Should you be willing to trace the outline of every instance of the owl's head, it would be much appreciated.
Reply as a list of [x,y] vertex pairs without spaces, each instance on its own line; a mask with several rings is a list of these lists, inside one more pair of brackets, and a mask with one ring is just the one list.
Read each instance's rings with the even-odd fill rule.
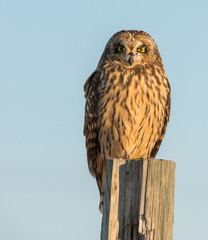
[[161,62],[160,55],[156,44],[152,37],[148,34],[142,31],[131,30],[129,31],[123,30],[113,35],[106,45],[104,52],[101,58],[101,62],[110,60],[128,68],[131,68],[137,65],[151,64],[157,60]]

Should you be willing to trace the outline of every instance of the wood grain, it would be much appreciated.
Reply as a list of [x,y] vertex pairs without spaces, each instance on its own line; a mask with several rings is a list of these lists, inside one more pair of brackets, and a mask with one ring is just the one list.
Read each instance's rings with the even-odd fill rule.
[[173,230],[174,206],[175,173],[175,163],[167,160],[147,159],[134,160],[114,159],[107,161],[107,166],[106,181],[104,199],[104,210],[102,222],[101,240],[172,240]]

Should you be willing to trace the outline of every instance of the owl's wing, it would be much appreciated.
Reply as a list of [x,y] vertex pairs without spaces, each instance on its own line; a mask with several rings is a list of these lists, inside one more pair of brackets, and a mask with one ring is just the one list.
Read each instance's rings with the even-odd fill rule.
[[170,86],[168,82],[168,93],[166,105],[165,109],[165,113],[164,117],[163,126],[160,138],[159,138],[155,144],[155,145],[152,151],[151,152],[151,157],[154,158],[155,158],[156,155],[159,149],[165,134],[167,126],[168,121],[169,123],[170,113],[171,98],[170,95]]
[[88,167],[91,174],[96,177],[97,183],[101,196],[100,209],[101,209],[103,202],[103,193],[105,177],[106,169],[106,162],[105,160],[101,158],[99,142],[98,141],[99,126],[98,125],[98,109],[99,93],[100,77],[100,73],[96,70],[87,80],[84,86],[85,96],[86,100],[85,111],[84,134],[86,138],[85,142],[86,142],[87,155]]
[[84,87],[86,102],[85,109],[85,114],[84,133],[86,140],[87,157],[89,170],[92,175],[96,177],[98,187],[101,195],[102,195],[104,185],[103,185],[105,178],[106,166],[106,162],[105,160],[101,158],[100,150],[100,146],[98,140],[99,127],[98,124],[98,110],[99,92],[98,87],[99,89],[100,81],[100,72],[96,71],[92,73],[92,74],[88,79],[85,84]]
[[96,176],[96,159],[99,151],[98,136],[98,128],[97,124],[98,114],[98,110],[97,105],[99,97],[98,90],[99,82],[99,78],[97,72],[95,70],[87,80],[84,86],[85,96],[86,100],[85,109],[85,111],[84,134],[86,138],[86,143],[87,155],[88,165],[90,173],[94,176]]

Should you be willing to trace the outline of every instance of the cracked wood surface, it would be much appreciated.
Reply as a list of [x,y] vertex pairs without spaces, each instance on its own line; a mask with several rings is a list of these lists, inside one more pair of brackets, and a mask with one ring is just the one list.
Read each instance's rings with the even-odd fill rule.
[[102,221],[101,240],[172,240],[173,230],[174,206],[175,173],[175,163],[167,160],[147,159],[134,160],[114,159],[107,161],[107,169],[105,190],[104,199],[104,212]]

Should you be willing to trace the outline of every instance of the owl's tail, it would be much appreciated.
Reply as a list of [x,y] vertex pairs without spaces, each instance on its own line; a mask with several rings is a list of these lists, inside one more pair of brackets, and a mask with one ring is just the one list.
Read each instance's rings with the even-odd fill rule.
[[100,198],[99,209],[102,214],[103,212],[104,195],[105,185],[106,169],[106,160],[101,158],[101,157],[100,153],[97,157],[97,162],[96,177],[97,183],[100,193]]

